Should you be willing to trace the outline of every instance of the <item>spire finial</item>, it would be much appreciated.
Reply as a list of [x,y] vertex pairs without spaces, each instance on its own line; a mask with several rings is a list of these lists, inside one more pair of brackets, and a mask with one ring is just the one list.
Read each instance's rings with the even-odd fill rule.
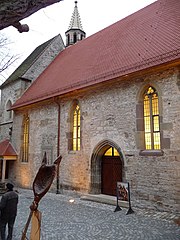
[[75,5],[73,13],[71,19],[69,27],[69,29],[79,29],[83,31],[83,28],[81,22],[80,16],[78,11],[77,2],[79,1],[74,1]]
[[86,37],[86,33],[83,30],[83,28],[81,22],[80,16],[79,14],[77,5],[78,1],[74,1],[75,5],[74,9],[69,26],[68,31],[66,31],[66,46],[67,46],[71,45],[85,38]]

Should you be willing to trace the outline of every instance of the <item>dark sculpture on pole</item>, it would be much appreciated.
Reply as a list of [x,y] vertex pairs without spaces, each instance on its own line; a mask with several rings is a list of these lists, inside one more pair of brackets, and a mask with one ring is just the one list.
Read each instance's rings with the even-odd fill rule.
[[23,240],[27,239],[26,236],[27,231],[33,214],[34,213],[37,211],[38,205],[43,196],[47,193],[53,181],[56,174],[57,168],[58,166],[58,169],[62,158],[61,156],[58,156],[53,165],[47,166],[47,159],[46,154],[45,152],[43,159],[42,164],[37,173],[33,183],[33,187],[34,199],[30,207],[30,213],[26,224],[23,231],[22,235],[21,240]]

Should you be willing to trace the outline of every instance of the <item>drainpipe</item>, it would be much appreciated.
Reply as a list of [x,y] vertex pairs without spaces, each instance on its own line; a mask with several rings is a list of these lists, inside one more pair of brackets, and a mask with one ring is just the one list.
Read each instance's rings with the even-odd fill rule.
[[[60,101],[59,103],[58,99],[54,99],[55,102],[58,106],[58,129],[57,144],[57,158],[60,154],[60,109],[61,111],[60,105]],[[59,179],[59,166],[60,162],[57,166],[57,170],[56,181],[56,194],[59,194],[60,192],[60,190],[59,186],[60,188]]]
[[6,165],[6,160],[7,159],[3,158],[3,162],[2,171],[2,180],[1,178],[2,183],[5,183],[5,179]]

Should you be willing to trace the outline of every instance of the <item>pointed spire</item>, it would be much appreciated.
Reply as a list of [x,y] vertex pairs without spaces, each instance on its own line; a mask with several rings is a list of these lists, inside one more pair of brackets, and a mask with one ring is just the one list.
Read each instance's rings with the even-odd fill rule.
[[69,26],[69,27],[65,34],[66,34],[66,46],[72,45],[81,40],[85,38],[86,36],[86,34],[83,29],[81,22],[80,16],[78,11],[77,2],[78,1],[75,1],[75,5],[74,9]]
[[78,10],[77,3],[79,2],[75,1],[75,5],[73,13],[71,19],[68,30],[73,29],[79,29],[83,31],[83,26],[82,28],[81,20]]

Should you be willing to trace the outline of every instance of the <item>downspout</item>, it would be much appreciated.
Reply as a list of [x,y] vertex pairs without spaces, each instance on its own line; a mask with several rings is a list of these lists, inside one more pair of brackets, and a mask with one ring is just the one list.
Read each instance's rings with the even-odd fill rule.
[[[60,109],[61,111],[60,105],[60,101],[59,103],[58,99],[54,98],[54,102],[58,105],[58,127],[57,142],[57,158],[60,154],[60,116],[61,118],[60,113]],[[60,192],[59,176],[59,165],[57,165],[57,169],[56,182],[56,194],[59,194]]]

